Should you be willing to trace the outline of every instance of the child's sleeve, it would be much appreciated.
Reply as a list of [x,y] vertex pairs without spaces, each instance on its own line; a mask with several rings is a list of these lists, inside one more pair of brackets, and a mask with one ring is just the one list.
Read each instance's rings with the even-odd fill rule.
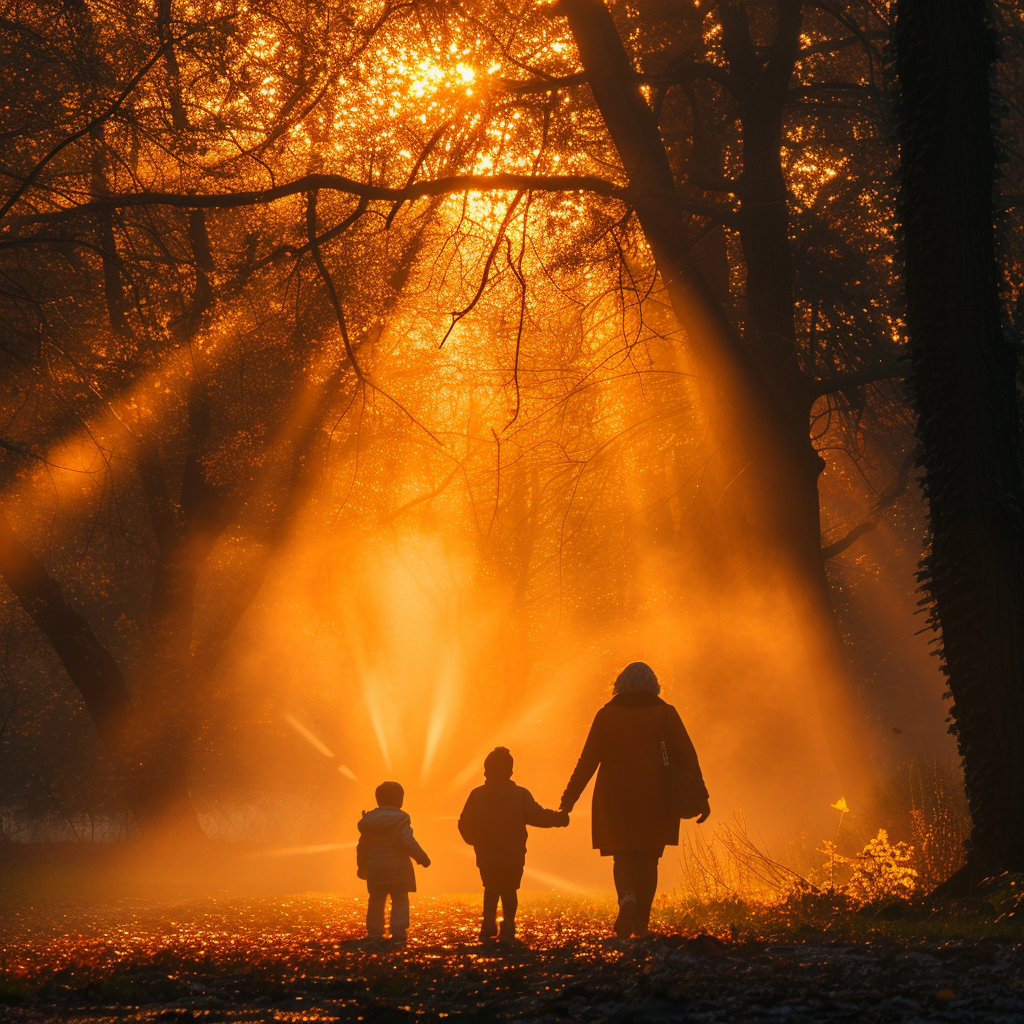
[[356,847],[357,873],[357,877],[361,879],[365,879],[365,873],[367,846],[365,840],[365,836],[361,834]]
[[473,791],[468,798],[458,822],[458,828],[462,837],[467,844],[474,846],[478,845],[479,839],[479,827],[477,809],[477,802],[474,798],[475,791]]
[[427,868],[430,864],[430,859],[416,840],[410,823],[403,828],[401,834],[402,845],[407,854],[422,866]]
[[534,798],[529,791],[523,789],[523,803],[524,823],[531,826],[544,828],[559,827],[566,827],[569,823],[569,817],[567,812],[543,808]]

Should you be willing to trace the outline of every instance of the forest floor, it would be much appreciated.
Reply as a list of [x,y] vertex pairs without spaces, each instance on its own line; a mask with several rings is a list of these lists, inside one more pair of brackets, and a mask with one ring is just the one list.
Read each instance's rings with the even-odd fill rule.
[[522,945],[505,948],[477,944],[479,896],[416,896],[408,946],[371,945],[361,939],[365,899],[332,895],[119,899],[88,903],[57,893],[42,899],[0,890],[0,1020],[26,1024],[48,1021],[106,1022],[195,1021],[340,1021],[346,1024],[487,1024],[513,1020],[522,1024],[797,1021],[878,1022],[949,1021],[1020,1022],[1024,1017],[1024,927],[981,899],[936,908],[903,904],[857,911],[820,897],[776,907],[754,907],[735,899],[701,903],[671,894],[659,897],[654,924],[660,934],[648,942],[610,939],[611,902],[524,892],[518,921]]

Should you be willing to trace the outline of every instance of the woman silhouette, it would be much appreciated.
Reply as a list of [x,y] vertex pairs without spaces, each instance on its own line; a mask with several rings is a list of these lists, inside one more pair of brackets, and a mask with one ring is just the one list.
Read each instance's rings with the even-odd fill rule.
[[678,845],[679,817],[671,811],[665,796],[662,742],[671,762],[687,770],[703,791],[704,804],[698,823],[705,821],[711,812],[696,752],[676,709],[659,698],[660,687],[656,675],[645,662],[633,662],[615,679],[613,698],[597,712],[582,753],[561,799],[561,810],[571,811],[593,774],[598,771],[593,797],[592,824],[593,846],[604,856],[613,856],[613,873],[619,908],[614,931],[619,938],[646,935],[652,903],[657,887],[658,863],[666,845]]

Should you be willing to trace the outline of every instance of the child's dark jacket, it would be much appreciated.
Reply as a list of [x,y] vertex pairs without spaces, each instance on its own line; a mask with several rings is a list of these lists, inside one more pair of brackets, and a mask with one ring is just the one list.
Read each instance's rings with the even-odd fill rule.
[[483,786],[478,787],[470,793],[458,823],[459,831],[466,842],[475,848],[477,866],[482,867],[522,867],[525,863],[528,825],[539,827],[558,827],[566,824],[565,817],[561,812],[544,808],[537,803],[528,790],[519,786],[510,779],[488,779]]
[[430,860],[413,836],[410,815],[395,807],[378,807],[363,815],[358,824],[360,835],[356,850],[358,877],[366,879],[369,892],[416,891],[415,875],[412,863],[413,859],[426,867]]

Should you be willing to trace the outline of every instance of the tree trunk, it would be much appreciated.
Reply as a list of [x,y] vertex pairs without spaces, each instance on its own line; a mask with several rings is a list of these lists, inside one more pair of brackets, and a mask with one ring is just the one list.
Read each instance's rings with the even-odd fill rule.
[[4,511],[0,507],[0,574],[39,629],[46,635],[81,696],[105,747],[124,783],[129,804],[142,831],[147,832],[164,825],[167,805],[191,807],[183,777],[178,775],[164,779],[160,794],[143,782],[147,767],[153,756],[118,664],[82,615],[69,606],[59,585],[16,535]]
[[1001,331],[992,206],[994,155],[991,128],[989,69],[995,55],[982,0],[899,0],[894,41],[900,90],[899,124],[902,177],[900,207],[905,237],[906,285],[912,385],[931,528],[931,549],[919,574],[931,602],[931,625],[941,631],[944,665],[954,702],[951,713],[964,764],[966,788],[973,821],[967,876],[974,879],[1003,870],[1024,871],[1024,563],[1021,546],[1022,487],[1015,354]]
[[777,398],[793,432],[805,445],[808,466],[824,467],[811,448],[808,426],[813,391],[799,361],[794,314],[794,276],[789,229],[789,195],[781,158],[784,110],[793,69],[799,52],[802,18],[799,0],[780,0],[777,32],[772,44],[763,53],[754,46],[744,5],[722,5],[723,44],[729,65],[742,125],[743,169],[737,186],[740,203],[738,228],[746,270],[747,324],[748,349]]
[[188,446],[178,500],[170,498],[156,444],[140,443],[136,461],[147,500],[158,551],[149,607],[146,650],[138,672],[142,678],[140,705],[150,756],[140,768],[140,785],[148,803],[158,808],[170,831],[184,838],[201,834],[187,790],[187,765],[195,741],[197,697],[191,674],[195,592],[210,553],[229,522],[235,504],[223,490],[211,484],[202,458],[211,428],[209,399],[200,385],[194,385],[188,409]]
[[868,749],[860,723],[862,717],[852,695],[821,554],[817,480],[822,464],[809,439],[807,416],[796,417],[783,404],[753,359],[698,267],[687,242],[671,169],[653,114],[640,89],[613,20],[602,0],[562,0],[559,10],[567,15],[592,92],[628,176],[634,207],[678,320],[687,332],[688,346],[701,374],[713,383],[711,419],[720,438],[736,448],[737,464],[767,543],[773,546],[803,626],[803,637],[818,695],[824,726],[840,776],[853,788],[861,788],[867,776]]
[[4,510],[0,507],[0,574],[25,611],[50,641],[82,698],[110,755],[120,769],[124,770],[134,709],[119,666],[82,616],[68,605],[59,585],[17,536]]
[[[855,784],[866,781],[868,765],[867,723],[836,618],[821,540],[819,477],[826,465],[811,441],[809,424],[816,393],[813,382],[801,365],[795,322],[795,284],[789,226],[789,195],[781,156],[785,107],[794,67],[799,54],[803,14],[801,0],[776,0],[777,20],[772,45],[757,48],[751,34],[746,3],[721,4],[722,38],[741,118],[744,167],[736,190],[740,203],[738,228],[746,272],[746,346],[776,400],[784,422],[785,440],[797,469],[776,542],[784,546],[803,583],[798,600],[808,618],[804,636],[813,671],[833,677],[846,710],[830,701],[823,704],[824,715],[846,714],[852,727],[832,742],[849,743],[851,734],[860,749],[846,749],[857,769],[840,773]],[[838,724],[826,721],[826,731],[834,732]]]

